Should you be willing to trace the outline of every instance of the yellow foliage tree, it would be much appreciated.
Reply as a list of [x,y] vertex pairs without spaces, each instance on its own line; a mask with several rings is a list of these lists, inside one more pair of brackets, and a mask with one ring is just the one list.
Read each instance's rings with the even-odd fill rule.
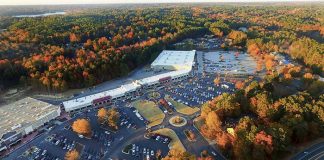
[[217,85],[219,85],[221,80],[220,81],[220,77],[216,77],[214,80],[214,84]]
[[305,73],[304,76],[305,79],[312,79],[313,78],[313,74],[309,73]]
[[166,157],[162,158],[162,160],[181,160],[185,159],[186,160],[196,160],[196,156],[187,152],[185,152],[175,149],[171,149]]
[[98,121],[102,123],[105,119],[107,115],[107,110],[104,108],[100,108],[102,109],[99,109],[97,114],[98,118]]
[[68,151],[65,156],[65,160],[78,160],[79,159],[79,155],[78,150],[77,152],[74,148],[74,150]]

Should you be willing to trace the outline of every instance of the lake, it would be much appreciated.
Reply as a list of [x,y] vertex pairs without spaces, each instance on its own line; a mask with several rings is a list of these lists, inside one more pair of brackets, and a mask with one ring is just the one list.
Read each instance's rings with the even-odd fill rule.
[[62,11],[61,11],[59,12],[55,12],[47,13],[39,14],[25,15],[18,15],[12,17],[42,17],[54,15],[63,15],[67,13]]

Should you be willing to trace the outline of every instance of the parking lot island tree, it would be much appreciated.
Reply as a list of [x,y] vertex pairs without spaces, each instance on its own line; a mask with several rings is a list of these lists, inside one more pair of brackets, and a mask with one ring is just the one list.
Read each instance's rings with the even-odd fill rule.
[[108,108],[107,115],[107,123],[108,125],[116,130],[118,129],[118,124],[120,116],[120,114],[117,110],[116,108],[110,108],[109,110]]
[[66,152],[64,159],[67,160],[78,160],[79,158],[79,152],[77,150],[73,149],[73,150]]
[[168,153],[166,157],[162,158],[162,160],[196,160],[196,156],[195,155],[185,151],[183,151],[176,149],[171,149]]
[[72,127],[73,131],[76,132],[76,133],[87,137],[91,137],[91,127],[89,121],[86,119],[77,119],[77,120],[73,122]]
[[98,119],[98,120],[101,124],[104,123],[105,120],[107,115],[107,110],[104,108],[100,108],[98,111],[97,115]]
[[102,108],[100,109],[99,109],[97,114],[98,118],[98,122],[103,125],[107,125],[109,127],[113,130],[117,130],[119,126],[118,125],[119,120],[120,116],[120,114],[117,110],[116,108],[110,108],[108,109]]

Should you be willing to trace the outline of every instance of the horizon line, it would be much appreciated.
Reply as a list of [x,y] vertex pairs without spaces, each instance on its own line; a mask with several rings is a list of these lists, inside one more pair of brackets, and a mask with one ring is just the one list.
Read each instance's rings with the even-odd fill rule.
[[204,4],[208,3],[210,4],[214,3],[225,4],[248,3],[246,4],[269,3],[315,3],[313,2],[320,3],[324,3],[324,1],[322,0],[310,0],[312,1],[304,0],[289,0],[279,1],[275,0],[263,1],[248,1],[240,0],[238,1],[233,0],[229,1],[216,1],[212,2],[208,1],[202,2],[179,2],[181,1],[173,2],[137,2],[139,1],[133,2],[113,2],[101,3],[103,2],[97,3],[54,3],[30,4],[1,4],[1,2],[0,1],[0,6],[37,6],[54,5],[52,6],[59,5],[115,5],[136,4],[180,4]]

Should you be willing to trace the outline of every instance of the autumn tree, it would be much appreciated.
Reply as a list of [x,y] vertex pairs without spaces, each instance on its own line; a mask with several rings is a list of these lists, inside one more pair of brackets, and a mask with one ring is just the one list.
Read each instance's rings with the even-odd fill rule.
[[107,110],[104,108],[100,108],[98,111],[97,115],[98,119],[99,122],[102,123],[104,122],[107,116]]
[[273,113],[274,113],[274,107],[273,109],[271,99],[268,94],[264,93],[260,93],[255,96],[251,98],[250,97],[250,101],[252,108],[252,110],[261,118],[265,118],[272,115],[270,114]]
[[224,33],[218,28],[210,28],[210,31],[215,35],[219,37],[222,37]]
[[71,43],[78,42],[80,41],[80,37],[74,33],[71,33],[70,36],[70,41]]
[[78,160],[79,158],[79,154],[77,150],[73,149],[73,150],[66,152],[65,158],[63,159],[68,160]]
[[272,136],[267,134],[266,132],[262,131],[260,131],[260,132],[256,134],[255,139],[255,143],[257,144],[261,144],[265,145],[266,149],[265,147],[267,153],[270,154],[271,154],[271,153],[273,150],[273,140]]
[[228,35],[228,39],[229,38],[233,40],[233,45],[241,45],[246,41],[247,37],[247,36],[244,32],[240,31],[236,31],[235,30],[231,31]]
[[272,70],[274,65],[275,65],[274,58],[275,57],[267,55],[266,57],[265,55],[265,66],[268,71],[271,71]]
[[91,127],[89,121],[86,119],[77,119],[77,120],[73,122],[72,127],[73,131],[79,134],[86,136],[90,135],[91,131]]
[[215,111],[210,111],[205,119],[205,126],[204,124],[201,128],[202,133],[207,137],[213,139],[215,138],[218,133],[222,131],[222,123]]
[[218,20],[220,21],[217,21],[213,23],[210,24],[209,29],[209,30],[217,36],[221,37],[222,36],[224,35],[222,34],[228,34],[229,30],[229,26],[222,20]]
[[182,151],[175,149],[171,149],[168,153],[166,157],[162,158],[162,160],[196,160],[196,159],[195,155],[188,152]]
[[155,155],[156,159],[159,159],[157,160],[161,159],[162,153],[163,152],[159,149],[157,150]]
[[221,132],[216,138],[217,144],[223,151],[225,151],[231,148],[232,146],[232,142],[233,144],[234,139],[232,136],[225,132]]
[[118,123],[120,115],[116,108],[112,108],[107,111],[107,115],[108,119],[107,118],[108,125],[114,128],[114,129],[118,129]]
[[221,80],[219,76],[217,76],[214,80],[214,84],[218,86],[220,84]]
[[98,119],[98,121],[103,124],[105,124],[117,130],[118,128],[118,123],[120,115],[116,108],[111,108],[107,110],[104,108],[102,108],[98,110],[98,115],[97,113]]
[[245,84],[245,83],[241,81],[237,81],[235,84],[235,88],[239,89],[243,89],[243,88]]

